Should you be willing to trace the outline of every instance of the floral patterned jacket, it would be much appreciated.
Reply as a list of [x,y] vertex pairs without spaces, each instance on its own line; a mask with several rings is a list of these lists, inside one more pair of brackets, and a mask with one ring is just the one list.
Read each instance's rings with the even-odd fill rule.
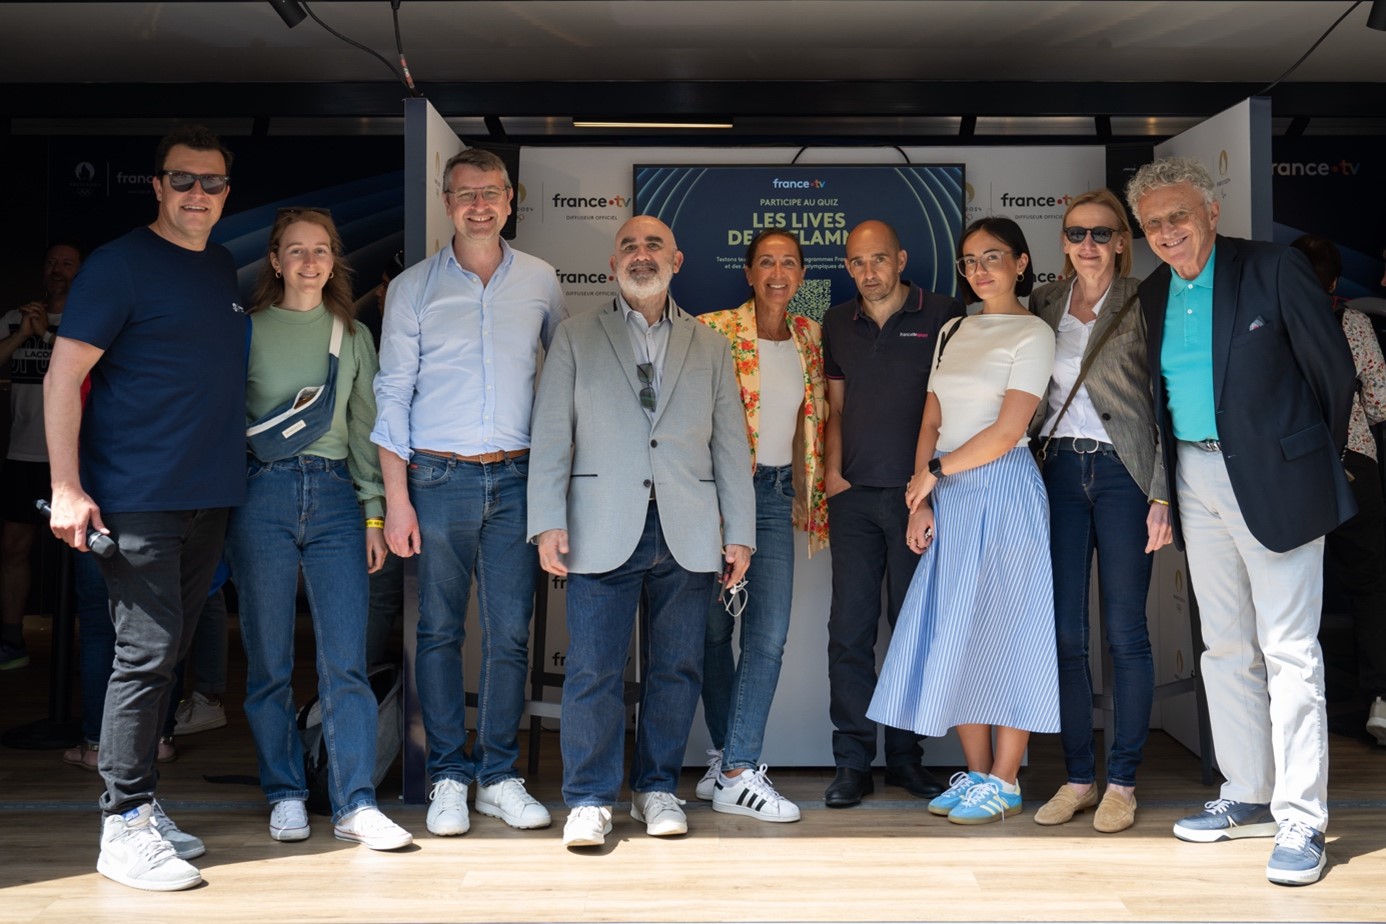
[[[808,533],[809,556],[828,544],[828,512],[824,482],[825,426],[828,412],[820,324],[806,317],[790,313],[786,321],[800,357],[804,380],[804,399],[796,426],[794,480],[795,492],[793,524]],[[754,303],[752,299],[733,309],[699,315],[698,319],[729,339],[746,415],[748,439],[754,466],[759,432],[760,398],[760,376]]]

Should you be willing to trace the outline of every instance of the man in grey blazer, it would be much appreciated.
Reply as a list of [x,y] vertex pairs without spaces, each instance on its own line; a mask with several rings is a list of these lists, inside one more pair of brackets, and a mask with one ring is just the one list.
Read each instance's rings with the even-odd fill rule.
[[743,410],[727,340],[679,309],[667,290],[683,259],[670,228],[653,217],[637,216],[621,227],[610,263],[620,290],[609,307],[566,320],[558,327],[544,366],[533,418],[528,532],[546,572],[567,578],[567,619],[570,638],[562,703],[563,793],[571,811],[563,833],[567,847],[599,846],[611,830],[611,808],[620,790],[624,739],[623,675],[641,593],[649,599],[641,639],[646,661],[634,759],[631,770],[632,816],[656,837],[686,833],[686,818],[674,794],[701,686],[706,611],[719,586],[738,583],[749,565],[755,537],[754,499]]

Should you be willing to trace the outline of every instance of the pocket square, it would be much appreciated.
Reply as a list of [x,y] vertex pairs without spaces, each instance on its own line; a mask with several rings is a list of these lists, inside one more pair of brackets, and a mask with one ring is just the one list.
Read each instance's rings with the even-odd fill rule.
[[1258,315],[1249,326],[1248,332],[1255,331],[1265,326],[1266,323],[1262,317]]

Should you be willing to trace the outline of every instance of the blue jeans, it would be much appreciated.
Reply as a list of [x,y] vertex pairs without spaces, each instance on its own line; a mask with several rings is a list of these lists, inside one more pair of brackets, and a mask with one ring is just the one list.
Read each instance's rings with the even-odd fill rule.
[[567,589],[567,624],[570,637],[562,697],[561,747],[563,762],[563,795],[568,806],[610,806],[616,801],[621,785],[625,723],[623,675],[642,592],[648,599],[648,615],[640,636],[644,672],[636,738],[636,751],[630,773],[631,792],[675,792],[678,783],[684,754],[699,695],[708,608],[719,576],[714,572],[689,572],[679,565],[665,543],[655,502],[651,502],[642,536],[630,558],[615,570],[600,574],[569,574]]
[[108,591],[115,634],[114,654],[101,717],[99,768],[107,788],[99,803],[105,815],[118,814],[152,801],[157,775],[154,767],[159,736],[172,708],[174,667],[187,654],[220,557],[228,514],[221,508],[162,512],[105,512],[103,518],[118,544],[116,554],[97,561]]
[[375,761],[377,702],[365,674],[365,637],[368,587],[363,514],[345,461],[303,455],[267,464],[249,460],[246,502],[231,512],[226,552],[239,596],[241,634],[247,656],[246,714],[256,745],[261,785],[270,803],[308,798],[303,745],[297,725],[293,686],[297,578],[301,567],[315,635],[318,686],[329,771],[329,794],[334,822],[376,802],[371,775]]
[[792,467],[757,466],[753,478],[756,502],[756,550],[747,573],[747,603],[740,617],[740,663],[733,662],[732,639],[735,623],[719,594],[710,608],[705,640],[703,698],[705,718],[714,746],[723,751],[722,767],[727,770],[753,768],[759,764],[766,725],[779,675],[790,622],[795,555],[792,516],[793,496]]
[[[828,626],[828,668],[830,717],[834,727],[832,739],[835,767],[870,771],[877,751],[877,724],[866,716],[877,682],[875,648],[881,612],[882,581],[886,588],[888,625],[893,629],[920,558],[906,545],[908,510],[904,501],[905,487],[877,488],[856,485],[828,499],[832,564],[832,597]],[[918,765],[922,761],[922,737],[911,731],[886,726],[883,738],[888,767]]]
[[[422,543],[419,570],[420,617],[417,630],[416,679],[428,746],[427,767],[431,784],[448,778],[468,785],[473,780],[489,786],[517,775],[514,766],[519,754],[518,730],[526,698],[529,635],[538,567],[537,549],[526,541],[528,458],[485,464],[464,462],[416,451],[408,467],[409,494],[417,516]],[[477,735],[470,758],[465,752],[466,734],[462,648],[473,572],[477,580],[482,659],[478,688]]]
[[1103,625],[1113,668],[1114,728],[1108,730],[1112,745],[1107,767],[1107,782],[1133,787],[1148,733],[1153,697],[1153,663],[1147,627],[1146,604],[1153,557],[1145,552],[1149,506],[1145,491],[1137,485],[1115,452],[1083,454],[1061,450],[1050,454],[1042,470],[1049,497],[1062,740],[1069,781],[1082,784],[1095,782],[1092,713],[1092,685],[1089,664],[1089,609],[1090,565],[1094,547],[1097,551]]

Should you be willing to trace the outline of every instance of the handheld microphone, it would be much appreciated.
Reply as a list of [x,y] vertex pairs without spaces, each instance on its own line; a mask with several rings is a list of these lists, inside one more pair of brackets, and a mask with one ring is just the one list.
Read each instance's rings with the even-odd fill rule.
[[[93,528],[89,527],[86,537],[86,542],[91,552],[101,558],[109,558],[116,551],[116,544],[111,537]],[[52,511],[48,502],[43,499],[37,499],[34,506],[46,517],[51,519]]]

